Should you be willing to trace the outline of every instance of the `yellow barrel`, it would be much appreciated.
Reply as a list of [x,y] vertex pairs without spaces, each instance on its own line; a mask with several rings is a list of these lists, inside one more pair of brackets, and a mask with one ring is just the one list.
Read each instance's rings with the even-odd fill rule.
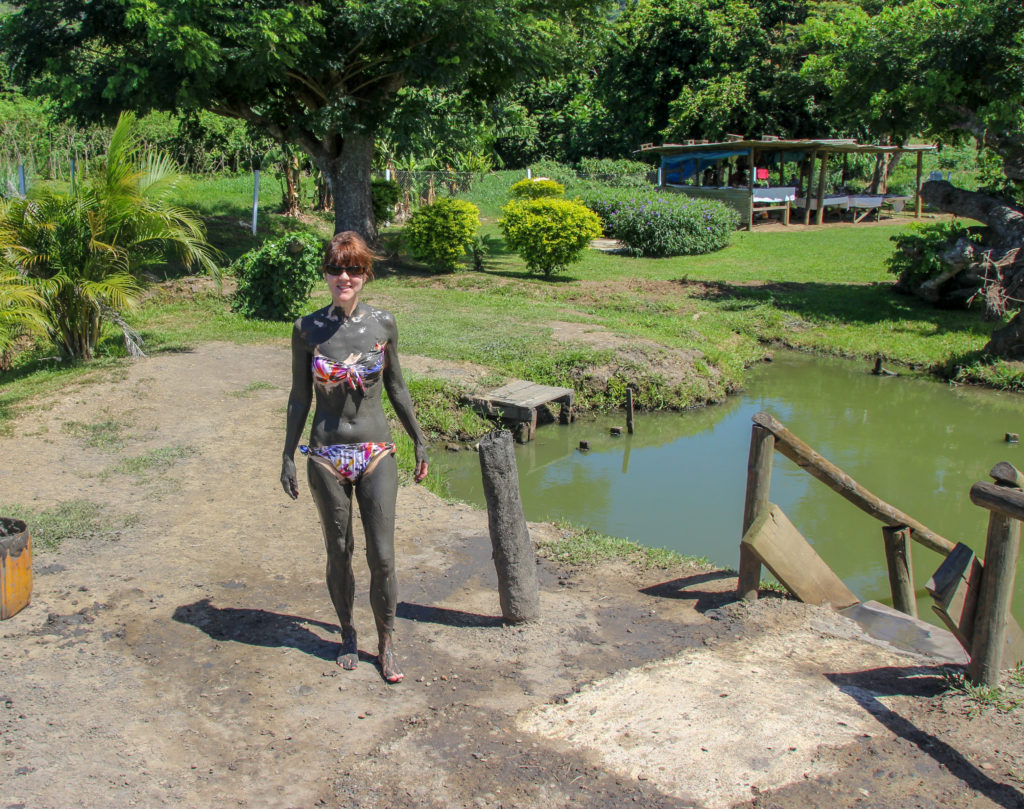
[[7,518],[0,518],[0,621],[9,618],[16,614],[30,603],[32,591],[31,537],[24,521]]

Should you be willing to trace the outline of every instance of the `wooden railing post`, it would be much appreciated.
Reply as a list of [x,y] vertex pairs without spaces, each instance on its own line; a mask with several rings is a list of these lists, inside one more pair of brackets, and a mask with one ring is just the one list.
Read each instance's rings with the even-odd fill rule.
[[883,526],[882,530],[893,605],[895,609],[916,618],[918,614],[913,578],[913,572],[911,550],[911,532],[907,526]]
[[972,487],[970,497],[974,503],[991,509],[982,576],[974,622],[974,632],[968,676],[975,684],[994,686],[999,683],[1020,545],[1021,517],[1024,512],[1024,495],[1018,487],[1022,479],[1020,473],[1010,465],[1004,463],[996,466],[991,472],[999,484],[979,483]]
[[[742,531],[744,536],[759,513],[768,506],[775,439],[771,431],[755,423],[752,428],[747,470],[747,479]],[[741,544],[737,593],[738,597],[751,601],[757,600],[760,581],[761,569],[760,560]]]

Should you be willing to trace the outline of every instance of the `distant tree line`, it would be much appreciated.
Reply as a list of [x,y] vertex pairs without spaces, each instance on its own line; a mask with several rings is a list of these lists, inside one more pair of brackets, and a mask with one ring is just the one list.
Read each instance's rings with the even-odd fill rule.
[[1003,169],[990,190],[1018,200],[1024,172],[1024,44],[1024,4],[1007,0],[798,0],[512,0],[498,8],[472,0],[328,0],[260,3],[257,11],[226,0],[186,5],[165,0],[21,0],[0,11],[0,42],[10,74],[0,72],[0,87],[47,99],[54,121],[111,122],[121,109],[174,111],[171,117],[140,116],[143,140],[156,142],[189,171],[237,169],[263,150],[259,137],[303,153],[331,187],[346,187],[336,210],[336,224],[374,234],[368,181],[371,166],[466,171],[495,166],[522,167],[544,158],[572,164],[586,157],[628,157],[641,143],[769,134],[792,138],[845,136],[897,144],[919,137],[945,144],[973,143]]

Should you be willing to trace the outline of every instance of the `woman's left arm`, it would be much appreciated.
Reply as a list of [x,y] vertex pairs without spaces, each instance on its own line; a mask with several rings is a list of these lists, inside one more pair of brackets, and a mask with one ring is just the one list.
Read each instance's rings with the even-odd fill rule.
[[388,333],[383,374],[383,382],[390,401],[403,427],[414,443],[416,466],[413,479],[420,483],[427,475],[429,465],[426,440],[417,422],[412,401],[401,371],[398,355],[398,336],[397,327],[393,315],[386,313],[383,319]]

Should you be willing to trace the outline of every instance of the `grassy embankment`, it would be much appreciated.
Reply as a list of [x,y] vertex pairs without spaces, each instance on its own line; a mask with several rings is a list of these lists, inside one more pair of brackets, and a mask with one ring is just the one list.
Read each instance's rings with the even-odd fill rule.
[[[645,407],[685,407],[718,400],[742,385],[744,367],[764,357],[774,344],[851,357],[883,356],[888,362],[945,375],[966,366],[961,376],[1011,388],[1021,380],[1021,368],[1010,363],[984,367],[975,359],[992,328],[975,312],[938,311],[912,298],[894,295],[883,263],[893,248],[889,239],[904,222],[864,227],[841,226],[806,230],[737,232],[730,248],[708,256],[640,260],[589,250],[583,261],[548,282],[527,274],[519,258],[505,250],[496,221],[508,185],[519,176],[506,173],[487,177],[467,196],[481,207],[483,230],[492,247],[485,271],[437,275],[400,255],[401,229],[387,231],[384,243],[399,255],[382,265],[379,278],[367,289],[366,298],[396,312],[402,329],[402,352],[477,363],[492,370],[494,382],[509,376],[577,387],[584,406],[615,406],[628,382],[639,386],[638,402]],[[289,324],[248,321],[231,312],[228,301],[214,293],[184,296],[156,294],[132,318],[151,351],[170,350],[209,340],[285,341]],[[328,214],[293,221],[271,214],[280,194],[273,182],[262,184],[259,236],[253,237],[245,227],[251,215],[251,177],[190,179],[181,190],[181,201],[205,215],[212,241],[233,258],[263,239],[304,227],[328,236],[332,228]],[[553,321],[579,322],[670,349],[701,352],[684,381],[671,383],[655,373],[633,352],[628,359],[588,345],[552,343],[549,324]],[[123,352],[113,330],[92,369],[59,367],[45,347],[29,354],[8,374],[0,400],[0,420],[19,401],[60,385],[104,375]],[[468,434],[483,428],[479,421],[450,407],[451,390],[428,380],[416,380],[413,391],[435,435]],[[595,365],[611,369],[610,379],[598,385],[587,380]],[[310,308],[326,304],[326,293],[316,292]]]
[[[625,382],[640,383],[640,403],[652,407],[682,407],[717,400],[743,384],[743,369],[781,344],[809,351],[865,358],[881,354],[888,362],[943,375],[954,373],[1003,387],[1021,387],[1021,364],[980,365],[976,358],[992,327],[973,312],[938,311],[914,299],[894,295],[883,263],[893,248],[889,239],[905,222],[858,228],[844,226],[807,230],[738,232],[730,247],[713,255],[654,260],[625,258],[589,250],[583,262],[549,282],[528,275],[519,259],[505,250],[496,221],[508,187],[520,175],[507,173],[486,178],[467,196],[479,205],[492,252],[484,272],[464,271],[439,277],[401,255],[401,229],[387,231],[384,242],[398,257],[380,266],[380,276],[367,290],[367,299],[397,312],[402,331],[402,352],[477,363],[490,369],[493,382],[512,376],[577,386],[584,402],[596,406],[618,404]],[[229,301],[212,291],[178,295],[172,282],[154,295],[132,318],[151,352],[170,351],[212,340],[287,343],[289,324],[248,321],[230,311]],[[203,213],[213,242],[233,259],[263,240],[298,229],[311,229],[327,237],[333,228],[329,214],[290,220],[272,214],[281,194],[274,181],[262,183],[258,237],[248,232],[252,200],[251,177],[191,179],[180,190],[180,202]],[[94,363],[69,367],[56,362],[52,348],[42,345],[20,357],[13,371],[0,378],[0,431],[20,404],[43,399],[48,392],[115,377],[124,354],[118,333],[110,330]],[[621,362],[612,350],[551,343],[549,323],[556,320],[598,325],[624,338],[640,338],[667,349],[695,349],[702,354],[685,383],[670,385],[634,358]],[[423,425],[437,437],[468,436],[488,428],[485,422],[457,406],[457,390],[431,379],[413,379],[409,382]],[[659,565],[672,561],[619,540],[564,525],[563,541],[543,552],[572,564],[623,553]],[[121,525],[107,524],[92,504],[74,501],[49,512],[25,514],[50,539],[115,531]],[[605,388],[587,384],[587,371],[595,365],[616,366],[617,372]],[[317,291],[309,308],[325,305],[329,297]],[[400,450],[411,469],[411,448],[406,440]],[[167,279],[181,274],[171,265],[160,273]]]

